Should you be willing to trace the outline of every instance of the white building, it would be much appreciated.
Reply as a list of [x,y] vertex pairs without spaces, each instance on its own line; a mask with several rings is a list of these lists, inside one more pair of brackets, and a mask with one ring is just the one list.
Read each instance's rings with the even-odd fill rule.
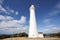
[[30,22],[29,33],[28,37],[30,38],[34,38],[43,37],[43,34],[38,34],[36,21],[35,14],[35,9],[34,5],[31,5],[30,10],[29,8],[30,12]]
[[41,38],[45,37],[43,35],[43,32],[38,32],[39,37]]
[[35,13],[35,9],[34,5],[31,5],[30,10],[29,8],[30,12],[30,22],[29,33],[28,37],[30,38],[34,38],[38,37],[38,35],[36,23]]

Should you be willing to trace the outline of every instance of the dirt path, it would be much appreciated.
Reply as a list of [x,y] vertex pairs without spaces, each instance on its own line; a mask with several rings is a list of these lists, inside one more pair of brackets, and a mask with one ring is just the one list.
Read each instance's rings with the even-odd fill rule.
[[16,37],[17,38],[14,38],[10,39],[12,38],[2,39],[5,40],[60,40],[60,38],[31,38],[19,37],[18,38]]

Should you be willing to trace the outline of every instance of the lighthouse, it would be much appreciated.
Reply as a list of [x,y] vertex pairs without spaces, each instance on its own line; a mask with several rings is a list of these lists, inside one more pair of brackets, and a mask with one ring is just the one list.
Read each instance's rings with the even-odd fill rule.
[[35,10],[35,9],[34,5],[31,5],[30,9],[29,7],[30,13],[30,22],[29,33],[28,37],[31,38],[37,38],[38,36],[37,26],[36,21]]

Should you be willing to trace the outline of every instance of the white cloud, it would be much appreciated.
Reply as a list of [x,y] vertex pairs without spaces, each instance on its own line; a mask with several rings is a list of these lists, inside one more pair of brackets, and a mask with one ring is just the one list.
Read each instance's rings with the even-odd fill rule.
[[15,14],[18,15],[18,11],[16,11]]
[[9,21],[5,21],[5,20],[1,22],[0,23],[0,28],[9,27],[20,26],[25,24],[26,23],[26,19],[23,15],[20,20],[11,20],[5,19]]
[[20,18],[21,23],[26,23],[26,17],[22,16],[21,15],[21,20]]
[[49,22],[51,20],[49,19],[45,19],[44,22]]
[[3,8],[1,4],[0,6],[0,12],[3,12],[8,13],[7,11],[4,7]]
[[15,33],[17,33],[26,32],[27,34],[28,30],[28,25],[27,27],[25,26],[18,26],[17,28],[17,26],[14,28],[6,28],[0,29],[1,31],[5,31],[8,35],[9,32],[10,34],[14,32]]
[[60,9],[60,2],[58,2],[58,5],[57,3],[56,8]]
[[0,4],[3,4],[3,1],[5,0],[0,0]]
[[0,13],[11,14],[11,13],[15,13],[17,16],[19,12],[11,9],[8,7],[3,7],[0,3]]
[[17,16],[19,13],[19,12],[11,9],[8,7],[6,7],[6,8],[9,13],[7,14],[15,13]]
[[[11,33],[15,31],[17,32],[15,33],[20,32],[27,32],[28,26],[26,24],[26,17],[22,16],[21,17],[19,20],[15,19],[14,18],[10,16],[6,16],[0,15],[0,31],[2,31],[7,33]],[[11,14],[11,13],[15,13],[15,15],[18,15],[19,12],[9,8],[9,7],[6,6],[6,8],[4,4],[2,7],[3,1],[4,0],[0,0],[0,13]]]
[[[16,33],[19,32],[27,32],[28,28],[28,26],[24,24],[26,24],[26,17],[22,16],[21,17],[19,20],[17,20],[12,17],[8,16],[4,16],[0,15],[2,18],[0,18],[2,20],[4,20],[0,22],[0,30],[6,31],[6,29],[8,33],[11,32],[15,31]],[[9,20],[8,21],[8,19],[9,19]],[[10,20],[11,19],[13,20]],[[7,20],[7,21],[6,22],[6,20]]]
[[56,6],[55,4],[55,6],[51,12],[50,11],[49,16],[54,16],[59,14],[60,12],[60,2],[58,2]]
[[53,25],[49,25],[45,27],[42,31],[45,33],[56,33],[60,32],[60,27]]
[[47,25],[49,26],[45,26],[48,27],[53,27],[55,25]]
[[8,10],[12,13],[14,13],[14,10]]
[[44,27],[46,27],[41,30],[41,31],[45,33],[55,33],[60,32],[60,27],[56,25],[52,25],[54,24],[51,22],[55,21],[50,18],[48,18],[43,21],[45,25]]
[[[45,23],[45,27],[42,31],[45,33],[55,33],[60,32],[60,27],[55,25],[54,26],[52,22],[53,22],[56,23],[57,21],[56,19],[56,22],[55,21],[55,20],[50,17],[54,16],[58,16],[56,15],[60,14],[60,2],[58,2],[54,7],[50,13],[49,11],[48,17],[50,18],[45,19],[43,22]],[[46,26],[46,24],[47,24],[47,25]]]
[[46,18],[48,19],[44,19],[43,22],[46,24],[50,24],[50,23],[52,19]]
[[0,20],[6,20],[4,21],[9,20],[13,20],[13,17],[9,16],[6,16],[0,15]]
[[14,13],[16,12],[8,7],[6,7],[6,10],[10,13]]
[[52,16],[59,14],[60,12],[59,10],[55,10],[51,12],[50,11],[49,15]]

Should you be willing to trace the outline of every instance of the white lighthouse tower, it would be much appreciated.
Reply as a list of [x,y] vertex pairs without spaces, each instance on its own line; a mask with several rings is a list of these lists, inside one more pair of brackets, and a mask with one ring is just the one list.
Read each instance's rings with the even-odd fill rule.
[[34,5],[31,5],[30,10],[30,22],[29,33],[28,37],[31,38],[37,38],[38,37],[38,33],[36,23],[35,13],[35,9]]

